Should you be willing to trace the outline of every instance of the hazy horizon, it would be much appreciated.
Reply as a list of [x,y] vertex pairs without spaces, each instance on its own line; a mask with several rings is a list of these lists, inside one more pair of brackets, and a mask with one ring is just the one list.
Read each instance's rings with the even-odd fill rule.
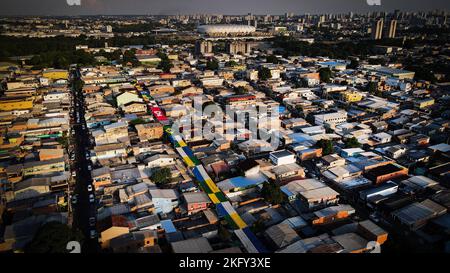
[[363,13],[374,11],[392,11],[396,9],[407,11],[449,10],[450,5],[448,0],[431,0],[427,1],[417,0],[399,0],[393,1],[381,0],[381,6],[369,6],[366,0],[130,0],[126,1],[120,0],[81,0],[81,6],[69,6],[66,0],[15,0],[2,3],[1,16],[68,16],[91,15],[165,15],[188,14],[214,14],[239,15],[251,13],[259,15],[265,14],[280,15],[287,12],[297,14],[346,13],[350,12]]

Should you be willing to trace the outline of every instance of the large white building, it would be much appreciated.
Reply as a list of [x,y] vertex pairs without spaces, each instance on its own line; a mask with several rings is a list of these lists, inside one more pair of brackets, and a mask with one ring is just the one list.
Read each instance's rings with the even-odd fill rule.
[[314,121],[316,125],[332,124],[335,125],[341,124],[347,122],[347,112],[343,111],[338,111],[338,112],[314,115]]
[[244,25],[222,24],[219,24],[215,25],[203,25],[199,26],[197,30],[199,33],[206,34],[221,34],[225,35],[230,34],[247,34],[252,33],[256,31],[256,29],[254,26]]

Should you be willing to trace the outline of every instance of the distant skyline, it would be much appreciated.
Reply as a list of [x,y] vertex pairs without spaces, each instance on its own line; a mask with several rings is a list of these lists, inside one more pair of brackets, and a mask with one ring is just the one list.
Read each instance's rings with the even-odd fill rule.
[[449,0],[381,0],[381,6],[369,6],[365,0],[81,0],[81,6],[69,6],[66,0],[2,0],[0,15],[6,16],[27,15],[48,15],[53,16],[80,15],[166,15],[203,13],[236,15],[249,13],[279,15],[287,12],[297,14],[309,13],[313,14],[326,13],[347,13],[351,11],[357,13],[373,11],[392,11],[396,9],[408,11],[450,10]]

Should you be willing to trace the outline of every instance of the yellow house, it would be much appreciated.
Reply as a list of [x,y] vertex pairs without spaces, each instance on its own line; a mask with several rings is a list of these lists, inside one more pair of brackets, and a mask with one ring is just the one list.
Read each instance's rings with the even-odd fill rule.
[[1,111],[24,110],[33,108],[33,99],[31,98],[1,98],[0,101],[0,111]]
[[54,80],[64,79],[68,79],[69,75],[68,71],[66,70],[52,69],[48,69],[50,70],[44,70],[42,74],[43,74],[43,77],[48,78]]
[[416,102],[416,107],[421,108],[419,109],[425,108],[429,106],[434,105],[435,102],[433,98],[430,98],[426,99],[420,100]]
[[100,236],[99,241],[103,249],[104,248],[108,248],[110,240],[125,234],[129,234],[129,226],[126,217],[119,215],[113,215],[98,222],[97,225],[98,231],[100,232]]
[[169,60],[178,60],[178,55],[176,54],[170,54],[167,56]]
[[342,93],[341,92],[342,99],[347,102],[358,102],[362,100],[362,94],[358,92],[355,92],[347,91]]

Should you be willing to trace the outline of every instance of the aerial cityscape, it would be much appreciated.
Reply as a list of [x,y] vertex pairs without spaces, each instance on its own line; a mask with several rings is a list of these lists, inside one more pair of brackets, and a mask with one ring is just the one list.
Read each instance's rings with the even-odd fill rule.
[[90,14],[81,2],[77,10],[58,15],[66,0],[45,12],[24,6],[24,15],[17,5],[26,5],[26,1],[5,4],[0,23],[0,253],[259,253],[263,255],[275,253],[450,253],[450,11],[430,2],[392,9],[360,1],[365,8],[354,10],[347,4],[320,12],[302,12],[301,0],[291,12],[294,1],[280,1],[279,14],[258,13],[269,1],[264,1],[253,12],[247,1],[240,13],[221,6],[222,12],[181,4],[178,11],[175,1],[158,1],[159,12],[144,9],[146,1],[135,1],[136,7],[124,7],[126,1],[116,1],[105,11],[104,1],[85,1],[95,10]]

